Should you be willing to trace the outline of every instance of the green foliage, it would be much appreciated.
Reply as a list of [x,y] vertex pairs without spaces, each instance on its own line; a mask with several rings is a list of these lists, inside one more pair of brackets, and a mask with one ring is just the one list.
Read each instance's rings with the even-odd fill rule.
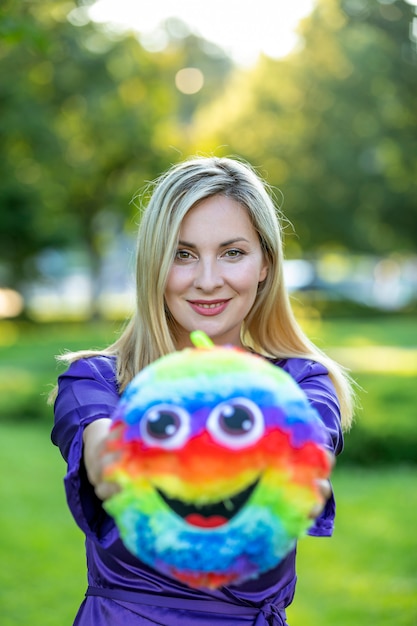
[[357,415],[353,428],[345,437],[345,447],[346,453],[340,457],[340,462],[344,465],[352,463],[365,466],[374,466],[378,464],[417,463],[417,432],[415,416],[416,396],[415,389],[415,370],[413,375],[380,374],[376,375],[363,373],[355,376],[362,389],[359,393],[361,407]]
[[[304,320],[303,327],[316,344],[346,366],[351,368],[353,377],[358,383],[359,408],[353,428],[346,436],[345,450],[339,461],[342,466],[353,464],[368,466],[401,463],[417,463],[417,424],[415,418],[415,407],[417,403],[417,389],[414,383],[417,370],[417,353],[414,339],[415,318],[399,317],[380,317],[376,320]],[[47,397],[63,368],[55,362],[54,355],[62,354],[66,350],[76,350],[88,348],[102,348],[115,340],[120,329],[118,324],[103,323],[79,324],[46,324],[16,323],[2,321],[0,325],[0,339],[2,346],[0,362],[0,423],[51,422],[53,409],[46,405]]]
[[288,238],[288,251],[296,257],[303,250],[334,248],[387,254],[394,250],[415,251],[417,172],[417,119],[415,115],[417,55],[415,41],[408,36],[415,13],[414,7],[403,0],[389,2],[320,0],[311,16],[305,19],[301,28],[303,43],[299,50],[281,60],[264,58],[252,72],[243,72],[224,96],[196,119],[196,145],[208,149],[224,146],[223,152],[239,154],[257,166],[271,184],[280,188],[285,196],[284,211],[295,226],[300,241]]
[[55,357],[66,351],[79,350],[87,347],[100,349],[111,343],[116,338],[116,325],[94,323],[88,324],[48,325],[37,325],[31,323],[0,321],[0,343],[1,347],[0,370],[1,377],[0,388],[0,421],[24,423],[35,420],[51,421],[52,409],[47,406],[47,399],[55,384],[58,375],[64,368],[55,362]]
[[[7,282],[11,285],[34,272],[36,265],[30,261],[37,251],[50,247],[75,246],[89,253],[92,272],[97,271],[105,242],[119,230],[129,226],[131,215],[130,201],[135,192],[148,180],[152,179],[169,165],[173,156],[171,138],[186,124],[195,107],[221,85],[231,66],[226,56],[204,47],[204,41],[189,34],[175,35],[171,25],[166,26],[169,44],[165,50],[157,54],[146,51],[133,34],[119,35],[91,23],[83,6],[76,7],[74,2],[28,2],[11,4],[11,18],[0,14],[0,30],[7,34],[0,48],[2,83],[0,130],[0,175],[3,182],[0,192],[0,243],[3,263],[7,262],[10,273]],[[195,97],[186,97],[175,87],[175,73],[194,59],[204,69],[207,87]],[[109,215],[115,215],[117,219],[105,219]]]
[[415,417],[415,409],[417,398],[415,379],[417,372],[417,351],[415,341],[415,317],[382,317],[371,319],[347,319],[327,320],[324,324],[306,320],[304,325],[307,333],[319,346],[344,365],[351,369],[353,378],[357,382],[358,408],[354,424],[350,432],[345,435],[345,451],[338,462],[343,465],[356,464],[366,466],[396,463],[415,463],[417,459],[417,427]]
[[[404,0],[320,0],[300,29],[304,45],[281,61],[263,57],[256,67],[231,73],[232,63],[218,48],[191,34],[185,25],[173,19],[166,22],[167,48],[152,54],[131,34],[122,35],[89,21],[84,1],[5,0],[0,7],[0,67],[2,88],[0,126],[0,210],[1,282],[12,286],[36,272],[35,254],[42,249],[75,246],[88,255],[92,273],[96,273],[107,244],[117,231],[133,227],[130,198],[147,181],[189,152],[238,154],[256,164],[271,184],[282,189],[285,197],[284,210],[294,224],[298,237],[287,237],[287,255],[295,257],[329,248],[386,254],[395,249],[407,253],[415,251],[417,122],[415,117],[417,52],[410,31],[416,8]],[[205,76],[204,88],[196,94],[184,95],[175,86],[176,71],[188,66],[200,67]]]

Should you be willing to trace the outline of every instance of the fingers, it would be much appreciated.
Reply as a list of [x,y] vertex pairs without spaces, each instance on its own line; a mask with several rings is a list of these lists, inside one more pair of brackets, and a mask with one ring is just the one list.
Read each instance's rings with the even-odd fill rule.
[[309,519],[314,519],[320,515],[324,508],[327,501],[330,497],[332,493],[331,485],[329,480],[325,479],[317,479],[315,482],[322,499],[321,502],[316,504],[311,510],[309,514]]
[[103,501],[111,497],[120,491],[120,486],[111,479],[112,472],[120,461],[122,456],[120,451],[109,451],[109,447],[106,445],[99,455],[99,469],[98,478],[94,487],[96,495]]
[[113,452],[119,449],[121,442],[123,438],[123,431],[125,427],[121,423],[115,427],[113,427],[109,430],[108,434],[103,442],[102,452],[105,453],[109,452]]
[[316,482],[319,491],[325,503],[330,498],[332,491],[331,485],[329,480],[325,479],[318,479]]
[[97,483],[94,489],[96,495],[100,500],[104,501],[117,494],[120,490],[120,486],[114,482],[106,481],[102,481]]
[[109,477],[121,459],[122,455],[120,451],[109,451],[105,449],[101,451],[99,462],[100,469],[99,478],[105,480]]
[[107,419],[95,421],[86,428],[83,435],[84,448],[83,453],[83,457],[88,479],[93,487],[96,494],[103,501],[109,498],[120,490],[117,484],[107,478],[110,472],[120,461],[121,457],[121,453],[118,448],[117,441],[121,436],[121,432],[122,425],[112,428],[111,421]]
[[328,450],[326,452],[328,458],[330,469],[330,471],[332,471],[334,467],[336,462],[336,458],[334,454]]
[[324,505],[320,504],[316,504],[311,510],[308,516],[309,519],[316,519],[320,514],[323,511]]

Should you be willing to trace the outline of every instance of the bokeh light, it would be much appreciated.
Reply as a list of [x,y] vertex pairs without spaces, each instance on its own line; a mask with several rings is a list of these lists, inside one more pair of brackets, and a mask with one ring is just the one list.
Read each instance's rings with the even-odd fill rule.
[[0,318],[10,318],[17,317],[23,311],[24,305],[24,301],[22,296],[16,291],[12,289],[0,289]]
[[191,67],[186,67],[188,68],[183,68],[177,72],[175,79],[175,83],[178,90],[183,93],[189,95],[195,94],[201,90],[204,84],[204,76],[201,70],[197,68]]

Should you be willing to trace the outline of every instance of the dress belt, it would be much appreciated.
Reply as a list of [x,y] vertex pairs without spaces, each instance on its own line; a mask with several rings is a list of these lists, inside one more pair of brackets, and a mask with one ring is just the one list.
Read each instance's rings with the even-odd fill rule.
[[255,618],[254,626],[286,626],[286,614],[284,608],[279,608],[269,602],[261,607],[257,607],[240,604],[236,604],[218,599],[203,600],[195,599],[188,599],[184,600],[168,596],[111,588],[102,588],[89,586],[86,592],[86,596],[97,596],[120,601],[161,607],[194,611],[217,614],[231,614]]

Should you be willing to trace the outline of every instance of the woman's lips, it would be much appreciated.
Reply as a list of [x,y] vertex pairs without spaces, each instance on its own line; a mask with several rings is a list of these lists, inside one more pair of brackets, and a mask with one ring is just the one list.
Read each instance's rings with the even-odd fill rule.
[[203,301],[193,301],[189,300],[188,302],[194,311],[200,315],[207,316],[214,316],[219,314],[223,312],[226,308],[228,306],[229,300]]

